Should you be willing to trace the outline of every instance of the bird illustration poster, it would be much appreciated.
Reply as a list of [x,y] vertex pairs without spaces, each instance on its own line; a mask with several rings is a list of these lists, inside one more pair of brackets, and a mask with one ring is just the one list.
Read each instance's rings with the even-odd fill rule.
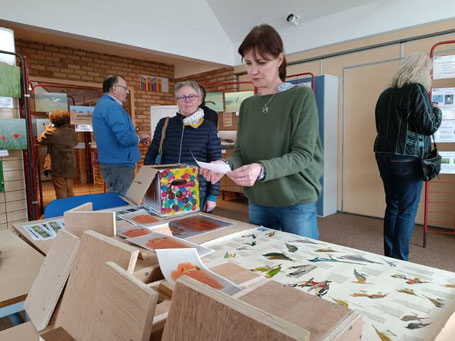
[[[204,257],[204,263],[211,268],[227,261],[256,273],[265,281],[275,281],[284,286],[294,288],[346,307],[362,314],[363,324],[362,340],[380,340],[379,334],[385,339],[396,340],[434,340],[437,335],[455,308],[455,273],[395,259],[318,240],[309,239],[264,227],[256,227],[216,239],[202,244],[216,251]],[[226,252],[232,255],[235,251],[235,256],[227,259]]]
[[14,150],[27,149],[27,139],[26,128],[24,119],[10,119],[2,118],[0,121],[0,150]]
[[20,71],[19,67],[5,64],[0,64],[0,96],[7,97],[12,97],[19,98],[21,97],[20,76]]
[[66,93],[59,93],[39,92],[35,92],[34,97],[31,101],[32,106],[32,111],[41,112],[49,112],[53,110],[68,110],[68,99]]
[[221,112],[224,111],[223,94],[222,92],[209,92],[211,93],[206,93],[205,104],[207,107],[217,112]]
[[242,92],[235,92],[225,93],[225,112],[239,112],[240,106],[244,99],[254,95],[254,91],[244,91]]
[[221,291],[229,295],[233,295],[241,290],[241,288],[232,282],[221,276],[209,270],[202,262],[195,248],[185,248],[183,249],[160,249],[156,250],[157,255],[160,268],[166,280],[174,286],[178,278],[185,275],[194,279],[213,288]]

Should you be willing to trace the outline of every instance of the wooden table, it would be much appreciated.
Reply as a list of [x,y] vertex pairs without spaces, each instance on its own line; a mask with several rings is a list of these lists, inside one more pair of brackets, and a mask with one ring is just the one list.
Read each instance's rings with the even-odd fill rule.
[[[338,304],[347,304],[349,308],[362,314],[364,323],[363,340],[378,340],[381,335],[390,339],[433,339],[455,309],[455,273],[390,258],[358,250],[301,237],[236,221],[232,226],[187,239],[213,249],[214,253],[204,257],[204,263],[211,268],[226,262],[231,262],[247,269],[268,266],[273,267],[281,265],[281,271],[269,280],[292,286],[314,295],[319,294],[322,298]],[[21,225],[31,224],[27,222],[13,226],[26,240],[45,254],[53,240],[43,241],[35,241],[30,238]],[[293,261],[282,259],[270,260],[262,255],[273,252],[283,253]],[[300,276],[289,274],[296,271],[296,266],[307,266],[306,273]],[[208,215],[225,221],[230,219]],[[256,272],[263,277],[264,273]],[[292,250],[293,245],[298,250]],[[231,259],[226,254],[233,255]]]
[[[225,221],[229,221],[234,222],[234,225],[223,229],[210,232],[194,237],[188,238],[188,241],[199,244],[227,235],[250,229],[255,226],[249,224],[222,217],[217,216],[213,214],[204,214],[208,217],[211,217],[221,219]],[[23,227],[27,225],[38,224],[48,221],[53,221],[63,218],[61,217],[54,217],[48,219],[20,222],[12,225],[13,229],[18,233],[21,238],[43,255],[47,254],[51,245],[52,245],[53,239],[43,240],[33,240],[29,234]],[[182,215],[165,220],[170,221],[182,218]],[[132,206],[128,206],[126,207],[116,207],[115,210],[126,209]],[[187,217],[200,213],[194,213],[196,214],[184,215]]]
[[43,255],[38,252],[27,244],[11,231],[0,231],[0,248],[3,252],[0,256],[0,317],[11,315],[23,310],[23,303],[31,287],[44,259]]

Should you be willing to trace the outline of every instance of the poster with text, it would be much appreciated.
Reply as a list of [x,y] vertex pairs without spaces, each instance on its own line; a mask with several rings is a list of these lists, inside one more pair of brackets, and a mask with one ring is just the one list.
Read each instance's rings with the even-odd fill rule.
[[455,87],[448,88],[436,88],[432,89],[432,102],[437,103],[442,112],[442,120],[446,120],[450,119],[455,120],[455,104],[454,100],[455,94]]
[[455,76],[455,55],[450,55],[446,56],[435,56],[433,59],[433,79],[439,79],[454,78]]
[[439,153],[442,159],[441,160],[441,169],[440,174],[455,174],[455,152],[451,152],[439,151]]
[[455,142],[455,120],[442,120],[441,125],[437,131],[435,132],[434,137],[436,142],[447,143]]

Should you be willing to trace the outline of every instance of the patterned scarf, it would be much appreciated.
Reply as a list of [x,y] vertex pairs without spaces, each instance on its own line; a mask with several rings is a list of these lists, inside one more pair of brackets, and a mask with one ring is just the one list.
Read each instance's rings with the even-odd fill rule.
[[184,118],[183,120],[183,124],[186,126],[190,126],[194,128],[197,128],[203,123],[204,119],[204,113],[203,109],[199,108],[196,112],[189,116]]

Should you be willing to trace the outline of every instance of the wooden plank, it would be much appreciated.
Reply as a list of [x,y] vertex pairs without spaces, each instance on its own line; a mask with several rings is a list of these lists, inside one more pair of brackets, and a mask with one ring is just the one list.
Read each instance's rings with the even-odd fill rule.
[[44,258],[43,256],[18,237],[18,236],[9,230],[0,231],[0,248],[2,251],[0,262],[0,308],[12,304],[25,300],[25,295],[29,292],[35,278],[39,271]]
[[25,302],[24,307],[32,322],[36,329],[40,331],[46,328],[69,276],[78,247],[80,239],[64,230],[60,230],[57,235],[45,259],[29,293]]
[[79,211],[93,211],[93,204],[92,202],[88,202],[76,207],[75,207],[70,210],[67,210],[72,212]]
[[73,341],[75,340],[64,328],[60,327],[54,329],[40,335],[40,341]]
[[33,326],[30,322],[26,322],[10,328],[0,331],[0,341],[39,341],[39,333],[35,330]]
[[178,340],[234,340],[238,341],[249,340],[282,340],[286,341],[295,340],[309,340],[309,332],[275,316],[262,311],[183,275],[176,284],[168,317],[166,322],[162,339],[163,341]]
[[296,289],[288,287],[283,287],[280,283],[273,281],[266,281],[265,284],[258,287],[242,296],[236,296],[242,301],[295,325],[310,332],[311,339],[323,340],[332,338],[340,339],[341,335],[346,331],[348,332],[346,340],[360,340],[362,332],[362,323],[360,314],[344,307],[319,298]]
[[227,262],[214,267],[210,268],[210,270],[226,278],[234,283],[238,285],[248,282],[261,276],[253,272],[230,262]]
[[435,340],[436,341],[451,341],[454,339],[455,331],[455,313],[453,313],[446,323],[442,330],[441,331],[437,336]]
[[96,302],[98,293],[98,286],[101,282],[100,274],[106,262],[111,261],[117,264],[128,272],[132,274],[138,257],[138,252],[135,248],[93,231],[86,231],[81,238],[78,251],[73,266],[56,320],[55,326],[61,326],[78,341],[91,340],[92,331],[97,308],[94,302]]
[[95,231],[109,237],[112,237],[116,235],[116,229],[115,212],[97,211],[66,211],[64,214],[65,225],[65,229],[69,232],[81,238],[84,231],[91,230]]
[[151,335],[153,318],[158,298],[158,293],[137,279],[113,262],[107,262],[104,267],[101,273],[97,306],[93,332],[91,339],[100,341],[121,340],[148,341]]
[[134,276],[144,283],[149,283],[153,282],[158,281],[164,278],[160,268],[158,264],[156,264],[145,266],[139,266],[139,263],[144,263],[144,260],[139,259],[136,266],[134,273]]

